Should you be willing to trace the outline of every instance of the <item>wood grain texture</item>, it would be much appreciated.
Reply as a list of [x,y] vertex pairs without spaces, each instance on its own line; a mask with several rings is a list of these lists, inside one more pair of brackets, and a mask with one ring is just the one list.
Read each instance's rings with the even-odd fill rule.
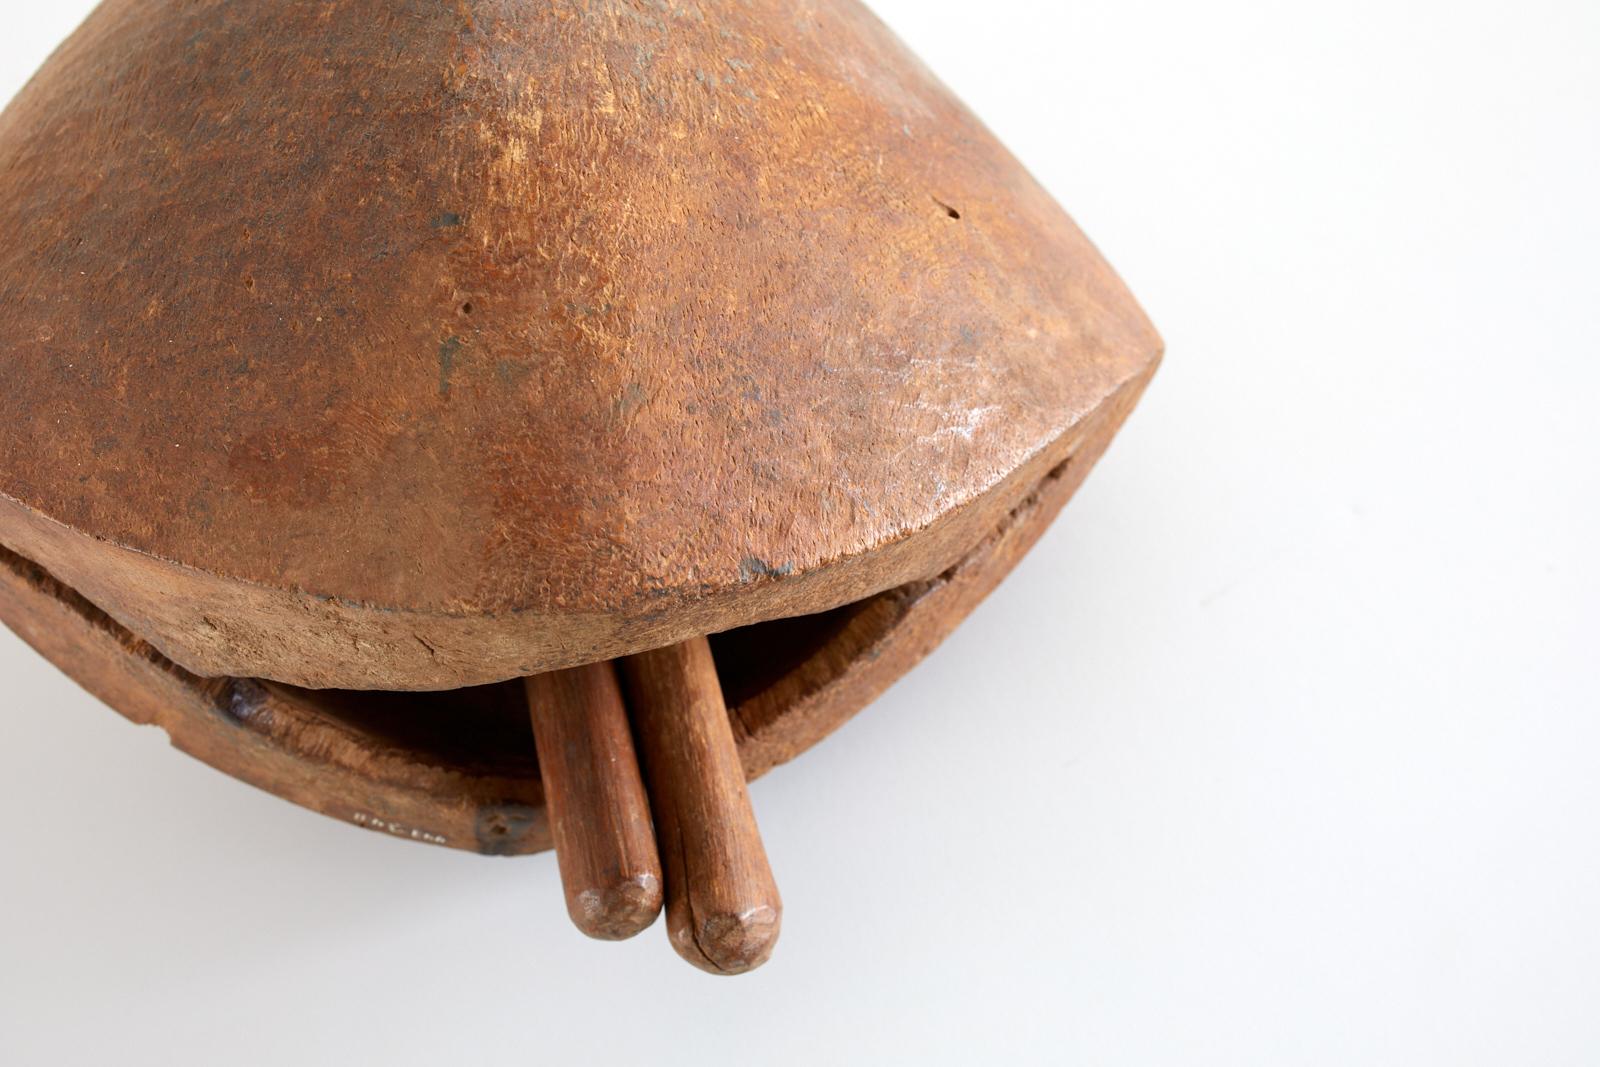
[[[441,694],[385,694],[306,690],[248,679],[204,679],[187,672],[32,562],[0,548],[0,620],[80,684],[133,722],[159,724],[178,748],[244,781],[332,817],[408,840],[501,855],[550,849],[550,829],[533,753],[521,680],[511,684],[515,707],[464,690]],[[762,671],[730,698],[729,714],[747,776],[753,778],[824,739],[933,649],[1013,567],[1079,487],[1139,396],[1148,375],[1122,390],[1074,432],[1071,457],[1035,484],[1019,505],[950,569],[840,609],[825,640],[777,672]],[[760,633],[751,633],[769,655],[773,642]],[[740,640],[737,632],[717,637],[719,642]]]
[[705,638],[631,656],[621,663],[630,713],[636,728],[660,844],[666,885],[668,934],[679,955],[696,966],[714,974],[743,974],[770,958],[781,927],[781,902],[754,817],[712,654]]
[[610,660],[582,667],[545,673],[525,680],[528,702],[539,758],[540,775],[569,914],[581,932],[598,939],[619,940],[634,936],[653,923],[663,904],[663,883],[650,810],[615,669]]
[[752,780],[822,741],[929,655],[1029,552],[1086,479],[1138,401],[1149,379],[1148,375],[1128,384],[1074,431],[1070,456],[1040,479],[1002,522],[953,566],[922,581],[912,582],[840,610],[844,617],[832,638],[780,675],[765,677],[760,687],[730,703],[731,717],[748,777]]
[[[336,819],[415,841],[499,855],[550,849],[550,828],[533,753],[522,680],[486,689],[423,694],[314,691],[241,678],[199,678],[176,664],[31,561],[0,548],[0,619],[85,688],[131,720],[163,726],[176,747],[233,776]],[[1038,482],[1011,514],[951,568],[838,610],[823,640],[781,670],[741,683],[730,704],[730,719],[747,776],[754,777],[820,742],[936,647],[1031,547],[1084,479],[1139,396],[1142,378],[1076,429],[1071,456]],[[758,640],[769,653],[774,641],[759,632],[732,632],[717,641]],[[730,652],[727,670],[738,670],[740,656]]]
[[775,618],[826,610],[944,572],[984,540],[1070,452],[1072,430],[1155,364],[1160,341],[1123,285],[1076,227],[996,140],[855,0],[716,0],[664,5],[595,0],[286,4],[274,0],[107,0],[0,116],[0,468],[0,542],[42,566],[192,675],[270,678],[309,687],[444,689],[530,675]]

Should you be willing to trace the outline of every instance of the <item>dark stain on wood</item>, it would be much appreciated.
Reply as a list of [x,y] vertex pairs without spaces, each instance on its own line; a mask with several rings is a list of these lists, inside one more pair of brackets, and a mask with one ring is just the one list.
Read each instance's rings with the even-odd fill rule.
[[503,802],[486,805],[479,809],[474,825],[474,837],[480,854],[496,856],[514,855],[527,851],[527,839],[532,829],[545,826],[542,813],[529,805],[515,802]]
[[463,347],[463,343],[459,337],[452,336],[440,343],[438,356],[439,366],[439,394],[444,397],[449,397],[451,389],[451,377],[455,367],[456,357]]

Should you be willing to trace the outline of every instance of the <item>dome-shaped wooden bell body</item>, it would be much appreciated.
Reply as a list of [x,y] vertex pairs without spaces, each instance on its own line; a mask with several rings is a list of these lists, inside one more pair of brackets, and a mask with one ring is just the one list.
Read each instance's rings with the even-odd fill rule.
[[451,3],[107,0],[0,117],[0,374],[1,611],[28,639],[131,717],[164,722],[179,743],[231,772],[340,816],[372,808],[378,821],[493,852],[541,847],[537,781],[495,732],[511,679],[712,634],[751,774],[811,743],[917,660],[1010,568],[1086,472],[1155,370],[1160,342],[1133,298],[1065,214],[988,132],[855,0],[712,0],[667,4],[558,0]]

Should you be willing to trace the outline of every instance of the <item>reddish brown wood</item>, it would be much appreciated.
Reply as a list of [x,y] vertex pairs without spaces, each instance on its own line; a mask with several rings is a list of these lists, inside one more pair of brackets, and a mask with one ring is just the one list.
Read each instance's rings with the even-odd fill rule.
[[995,139],[855,0],[700,0],[692,18],[617,0],[501,0],[481,4],[243,0],[107,0],[0,116],[0,354],[0,543],[39,564],[183,669],[199,677],[261,677],[313,687],[443,689],[531,675],[773,619],[828,611],[940,574],[969,556],[1072,451],[1079,426],[1153,369],[1160,342],[1132,298],[1085,237]]
[[[161,725],[178,748],[233,776],[335,818],[409,840],[496,854],[535,852],[552,846],[528,725],[522,684],[438,694],[391,694],[304,690],[242,678],[202,679],[179,667],[33,563],[0,548],[0,619],[84,687],[134,722]],[[1077,489],[1137,399],[1143,379],[1080,424],[1069,444],[1072,457],[1040,480],[1013,511],[958,564],[938,574],[818,616],[718,635],[732,724],[747,774],[752,779],[823,739],[935,647],[1020,559]],[[773,663],[774,648],[792,653],[786,663]]]
[[507,708],[504,687],[447,694],[456,708],[427,708],[416,695],[304,691],[248,678],[203,679],[184,670],[33,563],[0,548],[0,620],[89,691],[135,723],[162,727],[175,747],[243,781],[350,824],[410,841],[456,847],[491,855],[536,852],[552,847],[521,683],[509,688],[516,704]]
[[531,677],[525,683],[538,753],[540,774],[569,913],[581,932],[598,939],[619,940],[634,936],[654,922],[663,902],[662,877],[651,816],[613,663],[604,662]]
[[662,853],[667,895],[668,936],[681,956],[701,969],[718,974],[740,974],[757,967],[771,956],[781,925],[781,902],[755,821],[712,654],[704,637],[632,656],[622,663],[630,710],[638,736]]
[[[1034,545],[1084,481],[1142,394],[1148,376],[1126,386],[1076,428],[1068,440],[1069,457],[1040,479],[1005,518],[962,559],[944,571],[837,610],[829,637],[780,674],[756,672],[757,686],[742,686],[729,697],[733,723],[748,776],[753,779],[820,742],[927,656],[1016,565]],[[741,636],[754,648],[731,647],[719,661],[735,666],[766,654],[785,637],[755,628],[723,635],[718,641],[736,645]]]
[[316,810],[401,838],[506,855],[556,846],[573,921],[594,937],[630,936],[665,906],[677,951],[705,970],[738,974],[768,958],[782,911],[744,783],[817,742],[924,656],[1025,553],[1092,466],[1155,371],[1161,342],[1116,275],[1037,183],[857,0],[704,0],[682,9],[612,0],[293,4],[270,0],[106,0],[0,117],[0,618],[105,701],[212,765]]

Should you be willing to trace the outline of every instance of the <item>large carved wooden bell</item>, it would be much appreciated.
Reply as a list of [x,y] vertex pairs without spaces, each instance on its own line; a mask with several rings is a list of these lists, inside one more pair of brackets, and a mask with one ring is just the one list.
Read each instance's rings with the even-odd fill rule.
[[743,783],[816,743],[931,650],[1024,554],[1088,472],[1154,372],[1161,342],[1117,277],[1049,196],[970,114],[855,0],[342,2],[106,0],[0,117],[0,309],[8,328],[0,365],[0,616],[43,654],[131,720],[162,725],[179,747],[234,776],[334,817],[414,840],[504,855],[557,847],[574,920],[597,937],[633,934],[665,907],[674,944],[705,969],[737,973],[767,958],[781,911]]

